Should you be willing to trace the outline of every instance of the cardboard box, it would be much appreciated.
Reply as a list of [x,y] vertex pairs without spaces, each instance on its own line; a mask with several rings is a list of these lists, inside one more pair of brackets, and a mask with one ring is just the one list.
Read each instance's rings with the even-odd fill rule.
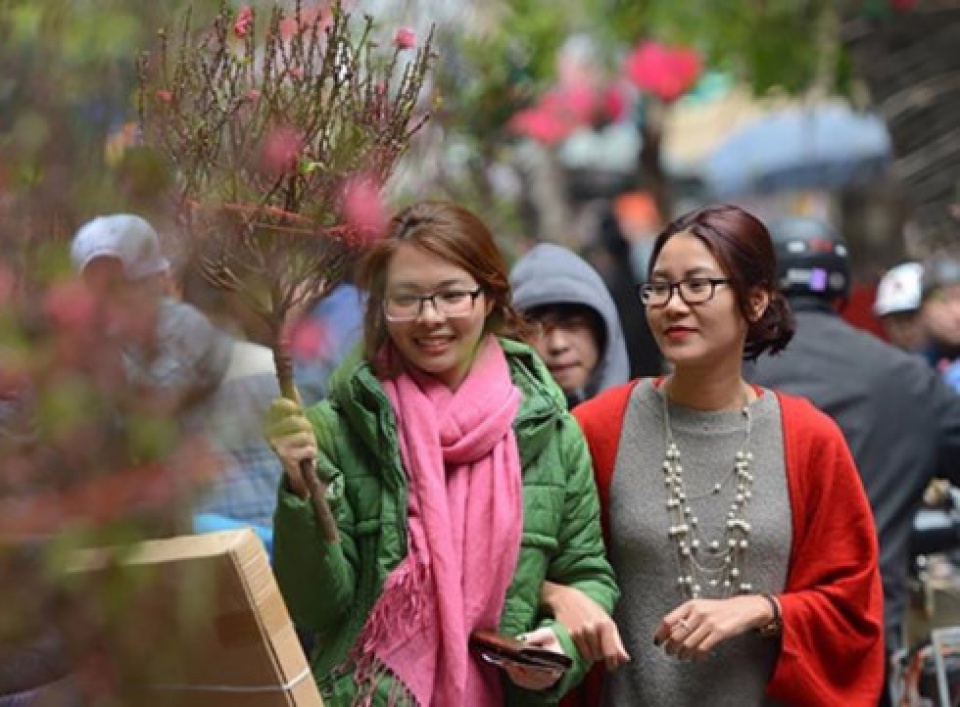
[[91,623],[97,626],[93,643],[106,654],[123,695],[121,703],[149,707],[322,707],[323,703],[274,578],[264,547],[254,532],[246,529],[144,542],[127,549],[82,551],[77,567],[113,600],[108,616],[99,616]]

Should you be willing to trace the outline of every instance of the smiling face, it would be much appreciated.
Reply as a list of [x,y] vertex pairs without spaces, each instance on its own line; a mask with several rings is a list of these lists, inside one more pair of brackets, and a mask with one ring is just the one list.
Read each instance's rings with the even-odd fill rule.
[[[474,301],[468,315],[455,317],[446,317],[429,301],[423,302],[418,316],[410,321],[386,321],[387,333],[396,348],[408,364],[439,379],[454,390],[463,380],[469,370],[484,332],[485,320],[492,307],[482,292]],[[477,281],[469,272],[430,252],[409,243],[400,243],[386,269],[385,297],[424,296],[436,293],[475,291],[478,287]]]
[[[647,306],[646,311],[649,324],[660,349],[666,359],[677,369],[740,365],[748,326],[738,306],[734,292],[728,284],[718,284],[710,301],[688,306],[675,289],[667,304],[660,306]],[[717,260],[699,237],[682,232],[671,237],[660,250],[651,272],[650,282],[674,283],[691,278],[722,278],[726,277]]]

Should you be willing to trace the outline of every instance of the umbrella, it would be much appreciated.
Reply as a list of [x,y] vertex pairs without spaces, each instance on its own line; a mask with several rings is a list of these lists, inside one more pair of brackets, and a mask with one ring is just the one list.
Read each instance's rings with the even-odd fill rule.
[[868,183],[883,175],[890,161],[891,143],[885,124],[875,115],[857,113],[842,105],[828,104],[806,109],[792,109],[767,115],[741,129],[726,140],[704,162],[704,178],[712,193],[718,197],[803,189],[832,189]]

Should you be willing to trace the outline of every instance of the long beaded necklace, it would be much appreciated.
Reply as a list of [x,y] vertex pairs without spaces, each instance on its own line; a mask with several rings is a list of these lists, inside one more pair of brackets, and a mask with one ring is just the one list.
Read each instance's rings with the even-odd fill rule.
[[[733,468],[705,492],[693,494],[687,491],[680,461],[680,452],[674,439],[670,419],[667,390],[662,390],[666,450],[663,465],[667,495],[666,507],[670,525],[668,535],[675,547],[679,570],[677,585],[684,597],[695,599],[701,597],[705,584],[713,595],[725,598],[737,593],[750,593],[753,587],[743,580],[742,574],[751,528],[745,513],[752,496],[751,490],[754,478],[750,470],[753,455],[749,448],[751,438],[752,422],[748,395],[741,410],[745,423],[744,439],[736,454]],[[719,496],[730,478],[736,478],[736,491],[728,509],[722,537],[707,540],[702,533],[698,519],[689,503],[710,496]]]

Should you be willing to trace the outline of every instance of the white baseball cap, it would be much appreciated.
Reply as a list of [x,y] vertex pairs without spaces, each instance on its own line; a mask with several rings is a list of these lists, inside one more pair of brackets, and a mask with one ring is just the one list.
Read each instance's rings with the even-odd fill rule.
[[132,214],[115,214],[95,218],[82,226],[74,237],[71,248],[71,256],[74,267],[80,272],[94,259],[100,257],[111,257],[121,261],[126,279],[137,280],[169,270],[170,263],[163,255],[157,233],[145,219]]
[[921,286],[922,282],[923,268],[918,262],[907,262],[891,268],[881,279],[878,285],[874,306],[875,315],[882,317],[890,314],[912,312],[920,308],[922,296]]

